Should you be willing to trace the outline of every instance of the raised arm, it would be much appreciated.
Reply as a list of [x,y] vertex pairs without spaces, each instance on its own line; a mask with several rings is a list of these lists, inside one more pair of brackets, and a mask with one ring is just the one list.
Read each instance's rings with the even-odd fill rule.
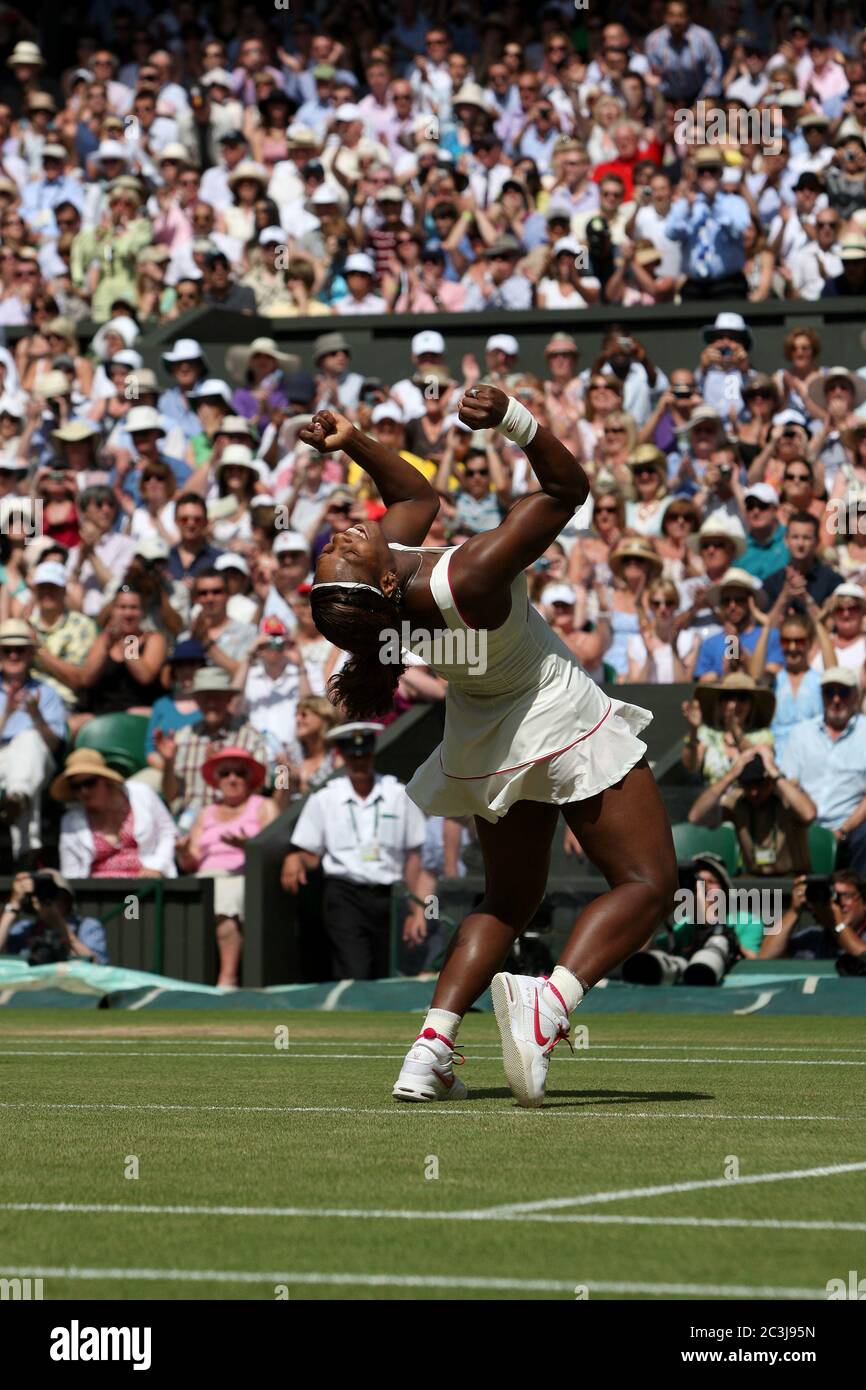
[[[584,470],[561,441],[548,429],[538,426],[530,442],[522,445],[542,489],[517,500],[498,527],[464,542],[455,553],[450,569],[450,578],[458,608],[472,625],[497,627],[505,620],[510,609],[510,586],[514,579],[545,552],[589,495],[589,483]],[[505,435],[519,443],[521,427],[534,423],[528,412],[498,387],[477,386],[460,401],[459,418],[474,429],[492,428],[502,423],[506,416],[525,412]]]
[[342,450],[373,479],[387,508],[381,524],[386,540],[418,546],[425,538],[439,510],[439,499],[435,491],[420,472],[397,453],[356,429],[346,417],[332,410],[317,413],[310,426],[299,432],[302,440],[321,452]]

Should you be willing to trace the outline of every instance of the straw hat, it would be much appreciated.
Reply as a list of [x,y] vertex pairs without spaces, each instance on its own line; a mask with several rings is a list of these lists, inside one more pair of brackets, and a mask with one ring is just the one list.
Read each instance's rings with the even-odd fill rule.
[[272,357],[283,371],[296,371],[300,366],[300,357],[282,352],[272,337],[257,337],[248,345],[234,345],[226,351],[226,366],[228,375],[237,383],[244,383],[251,357],[256,354],[262,354]]
[[733,547],[733,558],[738,558],[746,551],[747,541],[741,524],[733,517],[724,512],[719,511],[706,518],[697,533],[688,537],[686,544],[694,553],[699,553],[702,540],[710,537],[722,539]]
[[50,786],[50,794],[55,800],[63,802],[75,799],[74,792],[69,784],[70,778],[89,776],[98,777],[123,785],[124,778],[107,764],[102,754],[94,749],[81,748],[73,751],[66,760],[63,772],[54,779]]
[[268,176],[266,168],[262,165],[252,160],[242,160],[236,167],[227,180],[229,188],[233,191],[239,182],[249,179],[257,182],[264,192],[268,185]]
[[215,788],[220,786],[215,774],[220,765],[229,761],[242,761],[248,769],[248,787],[253,791],[260,787],[265,780],[266,770],[263,764],[259,762],[246,750],[237,746],[227,746],[206,760],[202,767],[202,776],[208,785]]
[[730,567],[722,576],[719,582],[708,587],[704,600],[707,606],[716,608],[724,591],[734,587],[744,589],[756,594],[762,587],[760,581],[754,576],[745,570],[735,567]]
[[641,537],[630,537],[620,542],[611,555],[609,561],[610,568],[616,577],[621,577],[623,562],[628,559],[635,559],[647,562],[652,570],[651,577],[656,578],[661,573],[663,566],[662,560],[652,547],[650,543]]
[[866,399],[866,381],[843,366],[837,366],[830,369],[822,376],[813,381],[808,388],[808,392],[810,399],[821,407],[826,409],[826,388],[833,380],[843,379],[848,383],[854,395],[854,407],[862,404]]
[[626,464],[632,470],[649,466],[655,469],[662,481],[667,483],[668,474],[667,461],[665,454],[653,444],[640,444],[627,457]]
[[719,703],[725,695],[735,693],[751,695],[754,713],[752,727],[765,727],[770,724],[775,710],[776,700],[774,693],[766,687],[759,686],[751,676],[740,672],[735,672],[725,676],[719,683],[698,685],[695,694],[700,706],[704,723],[710,726],[714,725]]

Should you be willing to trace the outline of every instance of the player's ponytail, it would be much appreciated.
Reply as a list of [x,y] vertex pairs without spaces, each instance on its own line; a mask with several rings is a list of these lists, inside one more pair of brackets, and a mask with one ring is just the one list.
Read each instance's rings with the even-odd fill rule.
[[329,681],[328,696],[332,703],[342,707],[348,720],[374,719],[392,711],[395,691],[405,667],[399,657],[399,645],[390,639],[399,628],[400,608],[396,601],[369,589],[340,591],[329,586],[327,592],[311,592],[312,616],[318,631],[336,646],[351,653],[349,660]]

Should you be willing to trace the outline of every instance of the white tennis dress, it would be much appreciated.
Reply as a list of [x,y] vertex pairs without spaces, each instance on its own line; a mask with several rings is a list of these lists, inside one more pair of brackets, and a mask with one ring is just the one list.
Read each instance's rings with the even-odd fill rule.
[[[457,816],[472,814],[494,823],[517,801],[526,800],[560,805],[589,798],[621,780],[646,752],[646,745],[637,737],[653,719],[650,710],[609,698],[586,674],[573,654],[529,602],[525,575],[519,574],[511,585],[511,613],[498,630],[474,629],[464,622],[454,601],[448,576],[455,546],[443,551],[430,576],[431,591],[445,625],[441,634],[415,634],[404,644],[448,681],[444,737],[441,744],[417,770],[406,788],[410,797],[426,814]],[[417,549],[393,544],[392,549]]]

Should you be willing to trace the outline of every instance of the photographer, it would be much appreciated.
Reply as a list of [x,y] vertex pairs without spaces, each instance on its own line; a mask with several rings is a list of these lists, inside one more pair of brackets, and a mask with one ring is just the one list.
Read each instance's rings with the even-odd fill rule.
[[96,918],[79,916],[73,912],[74,894],[70,885],[56,869],[45,869],[37,874],[19,873],[14,878],[9,900],[0,916],[0,954],[26,956],[30,965],[38,965],[71,959],[81,959],[91,963],[108,964],[105,930]]
[[722,859],[707,851],[679,869],[679,887],[672,921],[641,951],[629,958],[622,967],[622,977],[627,983],[652,984],[720,985],[725,975],[741,957],[755,959],[761,953],[764,925],[749,913],[731,912],[732,882]]
[[[585,389],[596,376],[611,375],[622,389],[622,408],[634,418],[640,429],[649,419],[656,399],[669,385],[668,378],[652,362],[644,345],[619,324],[613,324],[604,336],[600,352],[591,369],[581,374]],[[602,278],[594,268],[593,273]]]
[[[761,959],[774,959],[786,956],[802,956],[823,958],[834,954],[833,937],[839,952],[851,956],[866,956],[866,883],[856,872],[841,870],[828,877],[800,875],[795,879],[790,906],[783,915],[778,933],[764,938],[759,955]],[[799,931],[803,913],[808,909],[818,926]]]
[[[137,541],[134,555],[126,571],[123,582],[138,595],[141,603],[143,630],[160,633],[169,647],[190,621],[190,599],[188,587],[181,581],[170,579],[168,574],[169,545],[161,537],[145,537]],[[97,619],[100,628],[108,624],[116,596],[108,600]]]

